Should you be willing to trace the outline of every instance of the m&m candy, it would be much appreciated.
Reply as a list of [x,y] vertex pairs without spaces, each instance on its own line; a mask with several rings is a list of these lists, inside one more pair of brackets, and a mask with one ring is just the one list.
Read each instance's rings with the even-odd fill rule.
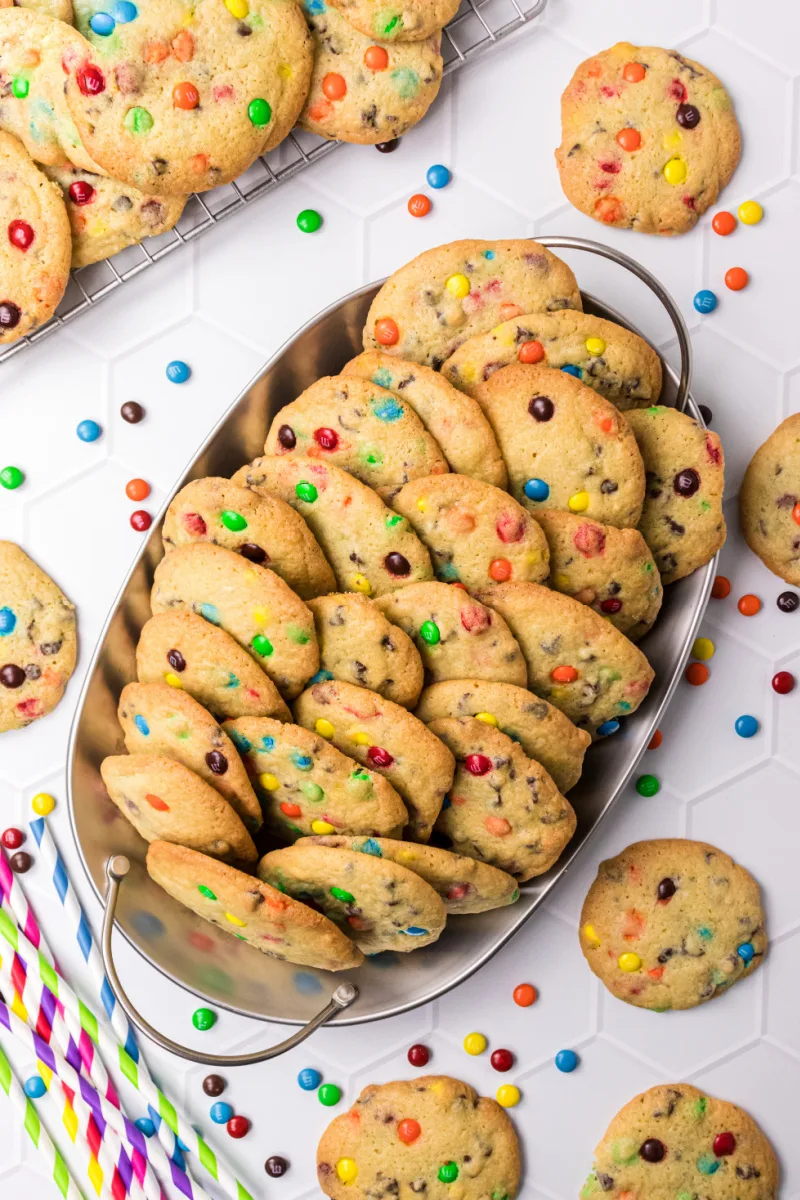
[[790,591],[784,591],[776,598],[776,603],[779,610],[786,613],[795,612],[800,604],[800,594]]
[[735,722],[735,730],[738,735],[743,738],[751,738],[758,732],[759,726],[759,722],[754,716],[747,714],[737,718]]
[[564,1073],[570,1073],[575,1070],[579,1062],[577,1054],[572,1049],[563,1049],[556,1054],[554,1062],[557,1069]]
[[431,206],[430,198],[421,193],[418,193],[411,196],[407,205],[409,213],[413,216],[419,218],[426,216],[430,212]]
[[226,1125],[228,1135],[235,1139],[240,1139],[246,1136],[251,1127],[251,1123],[249,1119],[241,1115],[231,1116]]
[[696,293],[693,299],[693,305],[697,312],[704,314],[712,313],[716,308],[718,303],[717,297],[714,292],[708,289],[702,289]]
[[8,466],[0,470],[0,486],[8,490],[14,490],[21,486],[24,480],[24,474],[17,466]]
[[437,190],[445,187],[451,180],[452,176],[450,170],[442,164],[435,164],[429,168],[426,174],[426,179],[429,186]]
[[180,384],[184,383],[190,378],[191,370],[187,363],[181,360],[173,360],[166,366],[166,374],[169,381],[175,384]]
[[711,675],[708,668],[704,663],[698,662],[692,662],[685,669],[685,680],[693,686],[700,686],[706,683]]
[[715,233],[721,236],[727,236],[731,234],[736,227],[737,222],[733,214],[727,211],[721,211],[716,213],[712,220],[712,227]]
[[31,804],[33,811],[40,816],[45,816],[52,812],[55,807],[55,800],[53,796],[47,793],[37,793],[32,799]]
[[739,291],[745,288],[750,280],[747,271],[740,267],[733,267],[728,270],[725,275],[725,283],[729,290]]
[[514,1061],[513,1054],[507,1049],[501,1048],[492,1052],[490,1059],[491,1065],[496,1071],[505,1072],[511,1069]]
[[327,1107],[334,1106],[339,1103],[342,1094],[340,1088],[334,1084],[324,1084],[319,1088],[318,1095],[320,1103]]
[[25,836],[24,832],[15,827],[11,827],[4,830],[0,839],[5,849],[16,850],[25,842]]
[[33,1099],[41,1099],[45,1094],[47,1089],[43,1079],[38,1075],[34,1075],[25,1080],[24,1086],[24,1090],[27,1096]]
[[128,401],[123,404],[120,409],[120,414],[123,420],[130,424],[138,424],[144,417],[145,411],[142,405],[135,401]]
[[756,201],[751,200],[743,202],[739,207],[738,212],[739,220],[746,225],[753,225],[759,223],[763,217],[763,207]]
[[515,1106],[520,1102],[521,1094],[518,1088],[513,1085],[506,1084],[497,1089],[496,1096],[497,1103],[506,1108]]
[[283,1176],[289,1168],[289,1162],[282,1156],[275,1155],[269,1157],[265,1163],[265,1170],[268,1175],[273,1178],[278,1178]]
[[660,789],[660,782],[656,777],[650,774],[644,774],[637,779],[636,784],[636,790],[638,794],[644,797],[651,797],[657,794]]
[[753,594],[745,594],[738,602],[738,609],[741,614],[749,617],[757,614],[761,608],[761,602],[759,598]]
[[321,1074],[318,1070],[311,1068],[304,1068],[298,1073],[297,1082],[302,1089],[308,1091],[316,1090],[319,1086],[322,1080]]
[[150,485],[144,480],[140,478],[133,478],[126,485],[125,491],[129,499],[136,501],[140,501],[146,499],[150,493]]
[[426,1066],[430,1058],[430,1051],[424,1044],[414,1044],[409,1049],[407,1055],[408,1061],[412,1066],[420,1068]]
[[465,1036],[463,1043],[464,1050],[470,1055],[475,1056],[482,1054],[487,1047],[487,1040],[485,1036],[478,1032],[473,1032]]
[[217,1017],[214,1011],[206,1007],[196,1009],[192,1016],[192,1022],[195,1028],[199,1031],[208,1031],[216,1024]]
[[313,233],[318,231],[323,223],[322,217],[318,211],[313,209],[305,209],[300,212],[296,219],[296,223],[299,230],[305,233]]
[[79,439],[87,443],[96,441],[100,437],[102,430],[99,424],[95,420],[87,419],[80,422],[76,428],[76,432]]
[[724,599],[730,594],[731,588],[731,584],[729,579],[722,575],[717,575],[714,580],[711,591],[711,598],[719,600]]
[[152,523],[152,518],[150,514],[144,510],[138,510],[131,514],[129,521],[132,528],[138,532],[144,532],[148,530]]
[[707,660],[714,656],[716,647],[711,639],[704,637],[698,637],[694,641],[691,652],[693,657],[702,660]]
[[537,997],[536,989],[531,984],[521,984],[516,986],[513,992],[513,999],[516,1004],[521,1007],[529,1007],[533,1005]]
[[209,1111],[210,1119],[217,1124],[226,1124],[233,1117],[233,1110],[231,1105],[225,1102],[219,1101],[212,1105]]
[[771,683],[773,690],[777,693],[783,695],[790,693],[794,689],[795,683],[795,678],[789,671],[779,671],[773,677]]

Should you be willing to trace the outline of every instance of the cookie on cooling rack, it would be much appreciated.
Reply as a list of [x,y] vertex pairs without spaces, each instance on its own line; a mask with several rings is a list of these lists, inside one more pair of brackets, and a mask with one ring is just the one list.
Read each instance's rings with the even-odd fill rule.
[[126,747],[130,754],[161,754],[181,762],[223,796],[251,831],[257,830],[262,823],[261,809],[241,760],[233,744],[212,715],[187,693],[161,682],[131,683],[123,687],[118,706],[118,718],[124,734]]
[[374,954],[389,950],[408,952],[436,941],[444,928],[446,917],[444,904],[437,892],[418,875],[392,861],[344,849],[335,849],[304,839],[293,846],[269,852],[257,863],[259,877],[279,890],[298,899],[312,901],[351,938],[365,954]]
[[627,414],[646,470],[646,488],[643,511],[638,526],[653,555],[665,585],[684,577],[709,561],[725,542],[726,529],[722,506],[724,482],[724,455],[719,436],[703,428],[689,415],[664,406],[654,406]]
[[522,687],[471,677],[432,684],[423,691],[414,714],[425,723],[446,717],[474,717],[498,729],[520,746],[528,757],[534,759],[545,768],[561,792],[566,793],[580,779],[584,755],[591,742],[590,736],[585,730],[579,729],[556,707]]
[[478,404],[448,383],[439,372],[421,364],[403,360],[381,350],[371,350],[360,354],[342,367],[342,374],[359,376],[399,395],[412,407],[441,448],[452,471],[504,489],[507,483],[507,472],[492,430]]
[[662,386],[661,360],[648,343],[632,332],[613,322],[571,309],[559,312],[528,314],[503,322],[488,332],[469,339],[442,365],[442,373],[455,387],[470,395],[498,369],[515,362],[543,365],[560,369],[578,379],[623,410],[657,402]]
[[800,584],[800,466],[800,413],[786,418],[755,452],[747,468],[739,494],[739,517],[742,533],[750,548],[772,572],[791,584]]
[[406,518],[429,550],[436,575],[446,583],[460,582],[468,589],[485,587],[511,579],[539,582],[547,578],[549,553],[545,537],[534,519],[507,492],[465,476],[449,474],[413,480],[390,497],[391,506]]
[[109,756],[101,763],[100,772],[109,797],[146,841],[164,840],[177,843],[227,861],[255,862],[257,856],[256,848],[242,821],[233,808],[219,793],[182,763],[163,755],[151,754]]
[[409,586],[379,598],[375,602],[391,621],[405,631],[418,648],[429,682],[452,679],[483,678],[525,686],[527,675],[525,661],[518,645],[502,617],[473,598],[461,588],[438,582],[427,582]]
[[266,716],[289,721],[291,715],[273,682],[255,663],[246,651],[227,633],[193,612],[177,609],[156,615],[143,625],[136,651],[137,675],[141,683],[164,682],[177,689],[184,689],[216,717]]
[[408,837],[415,841],[428,841],[436,818],[452,781],[454,761],[450,751],[411,713],[376,694],[344,682],[331,681],[310,685],[294,703],[295,721],[329,740],[339,749],[365,766],[384,774],[405,802],[409,815]]
[[268,956],[311,967],[336,971],[357,967],[363,962],[363,956],[354,943],[323,915],[281,893],[262,881],[196,851],[164,841],[150,843],[147,854],[147,870],[152,879],[171,896],[206,920],[255,947]]
[[433,578],[429,554],[405,519],[386,506],[376,492],[345,471],[313,459],[286,457],[260,457],[233,477],[262,494],[273,494],[291,504],[307,522],[333,568],[340,589],[376,596],[412,583]]
[[383,0],[330,0],[331,4],[341,12],[354,27],[366,36],[385,42],[402,42],[423,40],[439,32],[455,15],[459,6],[459,0],[403,0],[398,4],[387,3]]
[[519,898],[519,889],[513,877],[475,858],[457,854],[436,846],[415,844],[384,837],[365,836],[329,835],[306,838],[305,842],[358,852],[379,858],[388,859],[419,875],[441,896],[448,916],[483,912],[513,903]]
[[274,570],[302,600],[332,591],[335,587],[334,575],[313,535],[303,520],[291,507],[275,497],[259,494],[226,478],[206,477],[191,482],[179,491],[172,501],[164,518],[162,534],[165,552],[169,553],[175,546],[207,541],[234,551],[249,561]]
[[218,625],[230,633],[275,683],[288,700],[296,696],[319,667],[319,655],[313,619],[306,606],[277,574],[246,559],[232,551],[210,543],[198,542],[176,548],[160,562],[154,574],[151,602],[153,614],[179,609],[195,612],[213,625]]
[[768,947],[759,887],[752,876],[725,853],[705,843],[675,838],[636,842],[615,857],[600,863],[598,874],[585,899],[580,922],[580,945],[590,967],[614,996],[638,1007],[659,1010],[692,1008],[718,995],[742,978],[750,975],[761,963]]
[[52,711],[60,700],[74,669],[77,655],[77,638],[75,608],[52,580],[13,542],[0,540],[0,733],[21,728]]
[[479,598],[503,616],[518,641],[528,666],[528,688],[557,707],[577,725],[593,734],[615,732],[619,718],[636,710],[647,694],[655,674],[642,652],[610,623],[590,608],[569,597],[536,584],[511,582],[479,594]]
[[520,746],[494,726],[472,717],[436,719],[428,727],[452,752],[457,763],[453,783],[436,823],[436,831],[450,839],[455,852],[476,857],[510,874],[521,882],[545,872],[560,856],[576,829],[575,812],[542,765],[527,757]]
[[728,183],[739,161],[740,135],[731,100],[720,80],[701,64],[673,50],[621,42],[579,64],[561,99],[562,140],[555,157],[565,195],[577,209],[605,224],[652,234],[675,235],[691,229]]
[[663,596],[660,576],[652,555],[641,533],[633,529],[621,529],[593,521],[581,515],[554,510],[543,510],[537,514],[537,519],[546,536],[550,551],[550,586],[592,608],[633,641],[639,640],[652,626],[661,608]]
[[343,832],[394,836],[399,835],[409,818],[405,806],[387,779],[353,761],[318,734],[300,726],[264,718],[242,718],[224,723],[223,730],[240,752],[259,796],[268,826],[284,843],[306,834]]
[[438,369],[465,340],[519,314],[582,307],[579,288],[570,268],[543,246],[528,238],[494,242],[468,239],[429,249],[394,273],[380,289],[370,307],[363,334],[364,350],[379,350]]
[[419,697],[424,677],[422,659],[411,638],[399,625],[389,620],[378,603],[357,592],[342,592],[320,597],[307,603],[314,616],[320,652],[320,669],[313,682],[336,679],[366,688],[405,708],[413,708]]
[[623,527],[635,527],[641,513],[645,487],[645,471],[636,441],[626,418],[611,403],[568,374],[548,367],[517,363],[500,369],[474,390],[495,432],[508,468],[511,494],[534,514],[543,507],[582,513],[603,523]]

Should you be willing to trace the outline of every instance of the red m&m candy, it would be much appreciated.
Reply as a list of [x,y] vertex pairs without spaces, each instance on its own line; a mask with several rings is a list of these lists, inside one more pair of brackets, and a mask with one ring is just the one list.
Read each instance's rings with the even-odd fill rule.
[[80,69],[77,73],[76,78],[79,89],[84,96],[95,96],[103,92],[106,86],[104,77],[101,71],[95,66],[89,64]]
[[16,850],[22,845],[25,839],[25,834],[20,830],[14,827],[10,827],[3,832],[0,839],[4,847],[11,850]]
[[77,206],[83,206],[91,202],[95,195],[95,188],[87,182],[82,180],[75,180],[68,188],[70,200]]
[[790,693],[794,689],[795,683],[795,678],[789,671],[780,671],[774,675],[771,682],[773,690],[777,693],[783,695]]
[[315,430],[313,434],[314,439],[321,448],[328,451],[332,451],[337,448],[339,441],[339,437],[337,433],[334,429],[323,427]]
[[144,510],[138,510],[130,515],[130,523],[132,528],[138,532],[144,532],[148,530],[152,523],[152,517]]
[[506,1049],[496,1049],[491,1055],[490,1061],[493,1068],[500,1072],[505,1072],[511,1069],[514,1060],[511,1052]]
[[714,1138],[713,1149],[714,1153],[717,1157],[721,1157],[730,1155],[736,1150],[736,1140],[734,1135],[730,1132],[725,1131],[719,1134]]
[[407,1055],[408,1061],[412,1066],[420,1068],[426,1066],[430,1058],[430,1051],[424,1044],[414,1044],[409,1049]]
[[246,1136],[251,1127],[251,1122],[246,1117],[237,1115],[230,1118],[226,1126],[228,1134],[235,1139],[240,1139]]
[[464,765],[469,773],[476,776],[482,776],[489,773],[492,769],[492,764],[491,760],[488,756],[481,754],[468,754],[464,760]]
[[12,220],[8,227],[8,239],[11,244],[18,249],[24,251],[28,250],[34,239],[34,233],[33,229],[28,222],[21,220]]

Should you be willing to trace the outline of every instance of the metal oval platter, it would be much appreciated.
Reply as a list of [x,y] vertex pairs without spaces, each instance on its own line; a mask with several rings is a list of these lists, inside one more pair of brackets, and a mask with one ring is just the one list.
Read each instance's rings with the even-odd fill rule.
[[[115,712],[121,688],[135,677],[135,650],[140,630],[150,615],[149,596],[154,569],[161,557],[161,520],[157,520],[120,592],[102,634],[81,695],[71,735],[69,753],[69,799],[73,828],[85,868],[99,898],[105,896],[105,864],[112,855],[125,854],[133,864],[117,905],[118,928],[153,966],[204,999],[247,1015],[296,1026],[310,1021],[343,977],[271,959],[195,916],[170,898],[148,878],[144,865],[146,845],[107,797],[98,770],[103,757],[125,751]],[[579,817],[576,835],[555,868],[524,885],[517,905],[476,916],[451,918],[439,942],[408,955],[380,954],[349,976],[359,989],[359,999],[334,1023],[353,1024],[398,1014],[442,995],[487,962],[530,916],[561,877],[617,799],[637,764],[679,679],[713,580],[714,562],[666,589],[664,605],[656,626],[640,645],[656,671],[655,683],[641,709],[624,721],[620,732],[589,749],[582,778],[568,796]],[[206,475],[227,476],[263,452],[265,433],[275,412],[323,374],[337,374],[346,361],[361,351],[361,330],[377,285],[369,285],[309,322],[274,358],[222,418],[178,484]],[[624,318],[589,295],[583,296],[585,310],[633,328]],[[677,375],[665,364],[662,403],[673,404],[678,390]],[[700,414],[689,396],[686,410],[697,419]]]

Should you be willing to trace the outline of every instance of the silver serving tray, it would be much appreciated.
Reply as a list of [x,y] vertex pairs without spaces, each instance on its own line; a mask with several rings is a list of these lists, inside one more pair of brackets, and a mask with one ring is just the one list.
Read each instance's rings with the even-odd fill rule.
[[[72,826],[85,869],[100,900],[106,893],[108,863],[124,855],[132,865],[123,889],[111,869],[113,902],[107,915],[109,954],[112,916],[126,939],[159,971],[204,1000],[246,1015],[289,1025],[317,1024],[320,1008],[343,978],[357,985],[358,997],[346,1013],[334,1008],[337,1025],[356,1024],[402,1013],[442,995],[477,971],[526,922],[563,875],[619,797],[647,745],[678,682],[710,591],[716,560],[667,589],[661,615],[641,646],[657,673],[651,691],[637,712],[623,721],[621,732],[589,748],[582,778],[568,796],[578,816],[577,833],[557,864],[547,873],[523,885],[521,898],[514,906],[475,916],[450,918],[440,941],[411,954],[381,954],[343,977],[270,959],[194,915],[168,896],[148,878],[144,865],[146,844],[107,797],[98,769],[105,756],[125,752],[116,712],[121,687],[135,678],[135,649],[140,630],[150,615],[149,596],[155,567],[162,556],[161,523],[167,500],[119,593],[99,640],[79,701],[69,744],[68,794]],[[175,492],[193,478],[227,475],[262,453],[265,434],[276,411],[322,375],[338,373],[345,362],[360,351],[363,323],[379,283],[356,291],[309,322],[271,360],[218,423],[176,485]],[[625,266],[656,292],[672,318],[683,354],[681,378],[664,362],[663,404],[677,402],[702,424],[698,408],[688,392],[690,367],[688,337],[678,310],[657,282],[637,264],[610,249],[581,239],[541,238],[542,244],[587,250]],[[591,295],[582,294],[585,310],[633,329],[632,323]],[[116,972],[109,966],[112,983],[118,986]]]

